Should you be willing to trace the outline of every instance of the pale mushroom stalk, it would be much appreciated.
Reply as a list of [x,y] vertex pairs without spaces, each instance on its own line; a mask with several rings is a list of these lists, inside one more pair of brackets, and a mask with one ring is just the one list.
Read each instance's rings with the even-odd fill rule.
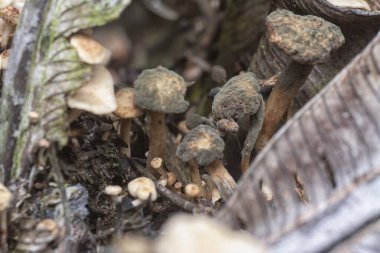
[[129,119],[121,119],[120,126],[120,135],[123,141],[126,143],[127,147],[123,147],[121,150],[121,152],[129,157],[131,157],[131,147],[130,136],[130,132],[131,120]]
[[241,169],[244,174],[247,170],[248,170],[250,162],[251,157],[251,153],[255,145],[258,136],[262,127],[264,121],[265,111],[265,104],[263,100],[262,101],[258,110],[256,114],[250,117],[250,123],[249,130],[246,137],[241,153],[242,154]]
[[217,187],[223,199],[226,200],[230,197],[237,187],[237,185],[235,181],[220,160],[214,160],[214,161],[204,167]]
[[274,134],[277,130],[291,103],[298,91],[302,86],[313,69],[314,65],[326,61],[332,51],[338,49],[345,41],[344,37],[339,27],[318,17],[312,16],[300,16],[286,10],[279,10],[271,13],[268,17],[266,21],[268,41],[288,55],[291,59],[290,64],[282,71],[266,103],[265,116],[263,126],[256,143],[256,151],[260,151]]
[[[202,189],[202,185],[201,179],[199,171],[199,166],[196,162],[196,161],[193,160],[189,162],[188,163],[190,170],[191,181]],[[203,192],[202,190],[200,191]]]

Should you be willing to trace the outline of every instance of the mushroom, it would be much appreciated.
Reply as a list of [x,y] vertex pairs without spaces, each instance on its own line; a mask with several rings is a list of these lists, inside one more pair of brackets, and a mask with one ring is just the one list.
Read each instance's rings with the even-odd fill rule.
[[84,62],[90,64],[95,64],[106,65],[109,61],[111,57],[111,51],[104,47],[99,43],[93,39],[87,36],[80,34],[75,34],[77,35],[73,35],[70,39],[70,44],[74,47],[77,52],[80,59]]
[[216,65],[212,67],[211,72],[211,79],[217,83],[222,85],[223,84],[226,82],[227,75],[226,71],[223,67],[219,65]]
[[69,123],[77,116],[81,113],[76,113],[84,110],[98,115],[107,114],[113,112],[117,107],[114,91],[113,82],[112,76],[106,68],[101,66],[94,66],[91,79],[83,84],[76,92],[70,95],[67,99],[68,106],[73,109],[78,109],[71,112],[69,116]]
[[222,194],[224,200],[227,200],[228,198],[236,188],[236,183],[224,166],[220,160],[223,156],[224,145],[224,141],[219,135],[217,130],[209,126],[201,125],[191,130],[187,135],[186,135],[177,149],[176,155],[183,161],[189,165],[192,182],[199,186],[202,189],[201,179],[199,173],[199,165],[204,166],[211,178]]
[[[0,184],[0,245],[6,245],[7,239],[6,240],[7,228],[7,215],[6,210],[9,206],[11,201],[12,196],[9,190],[1,183]],[[0,250],[4,248],[0,247]]]
[[367,1],[363,0],[325,0],[329,3],[335,6],[343,8],[360,9],[368,11],[371,11],[371,8]]
[[4,51],[0,54],[0,70],[6,70],[8,65],[9,57],[9,56],[11,52],[11,51],[12,50],[8,49]]
[[128,191],[132,197],[138,198],[138,199],[143,201],[148,200],[155,201],[157,198],[157,193],[156,188],[154,182],[150,179],[146,177],[139,177],[129,182],[127,187]]
[[201,188],[197,185],[192,183],[185,185],[185,194],[192,198],[196,198],[200,195],[201,191]]
[[248,168],[252,151],[256,142],[257,137],[264,121],[264,116],[265,104],[262,96],[260,93],[260,87],[259,82],[254,74],[250,72],[243,73],[230,79],[215,96],[212,106],[212,111],[214,119],[219,130],[232,133],[235,133],[239,130],[238,121],[249,116],[249,129],[241,152],[242,154],[241,169],[244,173]]
[[290,64],[282,71],[266,103],[265,116],[263,126],[256,143],[256,150],[260,151],[274,134],[279,126],[294,97],[302,86],[312,70],[315,64],[324,62],[329,56],[331,51],[340,47],[345,41],[344,37],[339,27],[318,17],[312,16],[299,16],[290,11],[284,10],[278,10],[270,14],[267,18],[266,23],[267,31],[266,36],[270,43],[271,43],[290,56],[291,60]]
[[10,38],[12,34],[15,30],[18,23],[19,18],[20,14],[20,10],[18,8],[11,6],[7,6],[7,7],[0,9],[0,18],[5,21],[3,28],[3,30],[1,33],[1,41],[0,46],[3,48],[7,48],[9,43]]
[[12,4],[13,0],[0,0],[0,9],[2,9]]
[[104,193],[109,196],[111,197],[114,202],[119,202],[122,200],[118,197],[122,192],[122,187],[121,187],[117,185],[109,185],[104,189]]
[[147,162],[147,166],[151,172],[156,174],[150,167],[150,162],[153,157],[160,157],[165,161],[166,132],[165,121],[165,113],[183,113],[187,108],[189,104],[184,99],[187,85],[183,78],[174,72],[160,66],[155,69],[144,70],[138,77],[134,83],[135,91],[135,102],[139,107],[149,111],[150,117],[150,133],[149,150]]
[[126,156],[131,157],[130,131],[131,119],[141,116],[145,112],[135,105],[134,100],[134,88],[123,88],[116,93],[116,99],[117,107],[113,114],[120,118],[122,117],[120,127],[120,134],[123,140],[127,144],[127,148],[122,148],[122,153],[128,155]]
[[237,231],[229,229],[216,220],[206,216],[200,215],[187,215],[181,214],[173,217],[165,224],[163,232],[158,239],[155,246],[156,253],[228,253],[232,252],[247,253],[263,253],[267,252],[258,240],[254,239],[249,233],[242,231]]
[[198,126],[203,124],[204,125],[208,125],[212,126],[212,122],[207,118],[196,113],[187,113],[186,116],[186,125],[187,129],[191,130],[192,129]]

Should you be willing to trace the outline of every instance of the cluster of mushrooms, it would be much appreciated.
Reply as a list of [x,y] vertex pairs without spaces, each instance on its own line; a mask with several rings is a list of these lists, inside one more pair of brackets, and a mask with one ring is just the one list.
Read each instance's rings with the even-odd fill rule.
[[[149,149],[147,153],[146,171],[158,182],[190,201],[212,205],[219,199],[227,200],[236,188],[236,183],[229,170],[240,170],[244,173],[248,169],[253,151],[259,152],[272,137],[282,123],[295,95],[305,81],[315,65],[326,60],[332,51],[340,47],[344,42],[344,38],[339,28],[333,24],[314,16],[300,16],[286,10],[278,10],[269,15],[266,22],[267,30],[266,39],[288,55],[293,60],[279,75],[268,80],[258,80],[254,74],[249,72],[241,73],[226,81],[225,71],[220,67],[213,67],[212,78],[224,86],[214,91],[212,109],[213,120],[192,113],[187,117],[184,129],[186,135],[178,141],[176,156],[183,161],[190,176],[190,182],[180,182],[179,176],[166,166],[166,146],[168,135],[165,118],[166,114],[180,114],[187,111],[189,104],[184,98],[188,84],[180,75],[161,66],[143,71],[135,81],[133,87],[122,88],[114,94],[112,74],[104,67],[111,55],[107,49],[86,35],[78,34],[70,38],[71,45],[76,49],[81,60],[94,66],[91,79],[83,84],[79,90],[69,96],[67,101],[70,108],[69,121],[74,120],[82,110],[101,115],[108,114],[118,122],[117,128],[125,145],[120,152],[131,158],[131,121],[146,114],[149,124]],[[241,148],[242,159],[240,168],[226,168],[223,162],[223,156],[225,147],[224,136],[245,135],[245,140]],[[131,182],[128,191],[130,195],[141,201],[157,199],[157,194],[154,182],[143,177]],[[122,188],[110,188],[106,193],[115,196],[121,194]],[[269,95],[265,100],[262,90],[271,90]],[[133,185],[138,182],[139,187]]]
[[[324,61],[329,57],[331,51],[340,47],[344,42],[344,37],[338,27],[320,18],[313,16],[300,16],[286,10],[278,10],[269,15],[266,22],[267,30],[266,39],[288,55],[293,61],[277,76],[268,80],[258,80],[253,73],[245,72],[231,78],[227,81],[225,71],[220,67],[215,67],[211,77],[223,86],[213,92],[212,120],[195,114],[188,116],[183,131],[186,135],[177,142],[175,157],[183,162],[190,178],[187,182],[182,181],[166,163],[168,153],[166,149],[168,134],[165,119],[166,114],[180,114],[187,111],[189,104],[184,98],[188,84],[180,75],[161,66],[143,71],[134,82],[133,87],[123,88],[114,93],[114,82],[110,71],[105,67],[111,56],[110,51],[86,34],[79,33],[68,38],[71,45],[76,50],[80,60],[92,66],[92,76],[74,93],[67,96],[67,104],[70,109],[68,121],[74,121],[83,110],[98,115],[109,115],[117,124],[117,129],[125,145],[120,152],[131,158],[131,121],[144,115],[149,123],[149,146],[145,170],[152,178],[140,177],[128,183],[128,194],[136,199],[134,204],[138,205],[147,200],[154,201],[157,197],[156,184],[166,187],[188,201],[213,206],[220,199],[226,201],[237,187],[236,182],[228,171],[239,170],[244,173],[248,169],[253,151],[259,152],[272,137],[282,123],[295,95],[305,81],[315,65]],[[230,168],[224,164],[225,136],[245,135],[245,140],[241,148],[242,159],[240,168]],[[124,190],[119,186],[109,186],[103,192],[119,202]],[[262,91],[270,89],[269,97],[265,98]]]

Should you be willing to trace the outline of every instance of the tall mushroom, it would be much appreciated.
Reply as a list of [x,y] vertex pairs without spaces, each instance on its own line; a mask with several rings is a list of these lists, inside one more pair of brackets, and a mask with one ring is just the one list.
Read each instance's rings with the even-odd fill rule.
[[3,31],[1,31],[1,44],[0,46],[3,48],[7,48],[9,43],[10,38],[12,34],[15,30],[18,23],[19,18],[20,14],[20,10],[18,8],[11,6],[7,6],[7,7],[0,9],[0,18],[5,21],[3,28]]
[[130,136],[130,129],[131,119],[143,115],[143,110],[136,106],[134,102],[134,88],[123,88],[116,93],[116,99],[117,107],[113,114],[121,119],[120,128],[120,134],[123,141],[127,144],[127,148],[122,148],[122,153],[128,155],[126,156],[131,157]]
[[266,23],[267,31],[266,35],[270,43],[274,45],[287,54],[292,60],[288,66],[282,71],[266,103],[265,116],[263,126],[256,143],[255,147],[257,151],[261,150],[276,131],[280,124],[294,97],[302,86],[312,70],[315,64],[324,62],[329,56],[331,51],[339,48],[345,41],[344,37],[339,27],[318,17],[312,16],[299,16],[290,11],[284,10],[279,10],[270,14],[267,18]]
[[136,105],[145,110],[149,110],[150,118],[150,134],[149,149],[147,165],[151,172],[157,174],[152,170],[150,168],[150,162],[152,158],[159,157],[165,159],[166,134],[165,119],[165,113],[183,113],[187,108],[189,104],[184,99],[187,85],[183,78],[174,72],[160,66],[156,68],[144,70],[138,77],[134,83],[135,93],[135,101]]
[[228,198],[236,188],[236,183],[224,166],[220,159],[223,157],[224,143],[217,130],[209,126],[201,125],[191,130],[187,135],[186,135],[177,149],[176,155],[190,166],[192,181],[200,187],[202,187],[201,180],[199,173],[199,166],[204,166],[213,181],[221,193],[224,200],[228,199]]
[[249,129],[245,139],[244,145],[241,151],[242,155],[241,169],[244,173],[248,168],[252,151],[258,135],[263,123],[264,117],[264,110],[265,106],[263,98],[261,94],[259,94],[260,90],[259,82],[253,73],[247,72],[234,77],[229,80],[215,96],[212,106],[212,111],[214,119],[219,130],[234,133],[238,131],[239,127],[237,122],[244,118],[249,118]]
[[[98,115],[107,114],[113,112],[117,108],[113,84],[113,80],[111,75],[107,69],[101,66],[94,66],[91,79],[83,84],[76,92],[72,94],[67,98],[67,102],[69,107],[78,111],[84,110]],[[69,116],[69,118],[73,118],[73,116]]]

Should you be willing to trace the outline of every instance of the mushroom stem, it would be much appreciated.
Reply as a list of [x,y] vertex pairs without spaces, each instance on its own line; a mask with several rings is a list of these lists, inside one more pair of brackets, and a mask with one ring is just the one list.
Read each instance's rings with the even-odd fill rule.
[[10,37],[12,33],[14,30],[14,26],[8,22],[5,22],[4,27],[4,29],[1,35],[1,48],[7,48],[9,43]]
[[299,63],[293,60],[285,69],[281,74],[274,87],[266,103],[264,123],[261,131],[257,139],[256,145],[255,147],[257,152],[261,151],[266,144],[274,134],[277,130],[293,99],[308,77],[312,70],[314,65],[304,64]]
[[74,108],[71,108],[69,112],[67,118],[68,123],[72,123],[75,120],[82,114],[83,110],[78,109]]
[[[199,189],[202,189],[202,184],[200,175],[199,170],[199,166],[195,161],[191,161],[187,164],[189,164],[191,180],[191,182],[195,184],[201,188]],[[203,191],[201,190],[201,196],[203,195]]]
[[7,252],[7,214],[6,210],[2,210],[4,211],[0,211],[0,252]]
[[150,128],[149,153],[148,154],[147,167],[148,169],[153,175],[158,176],[156,171],[155,170],[151,168],[150,164],[151,160],[155,157],[159,157],[163,159],[165,161],[166,134],[165,123],[165,114],[161,112],[150,111],[150,121],[151,119]]
[[120,126],[120,135],[122,139],[127,145],[127,147],[125,147],[121,148],[121,153],[127,155],[127,157],[131,157],[130,131],[130,127],[131,123],[130,119],[121,119]]
[[214,160],[214,161],[205,167],[212,180],[215,184],[217,187],[222,197],[225,201],[229,198],[237,187],[235,180],[232,177],[226,169],[220,160]]
[[242,151],[241,152],[242,154],[241,169],[244,174],[248,169],[250,163],[251,153],[254,147],[260,131],[263,125],[265,113],[265,104],[261,96],[262,102],[261,100],[260,106],[256,114],[252,116],[251,117],[250,124],[250,128],[247,134]]

